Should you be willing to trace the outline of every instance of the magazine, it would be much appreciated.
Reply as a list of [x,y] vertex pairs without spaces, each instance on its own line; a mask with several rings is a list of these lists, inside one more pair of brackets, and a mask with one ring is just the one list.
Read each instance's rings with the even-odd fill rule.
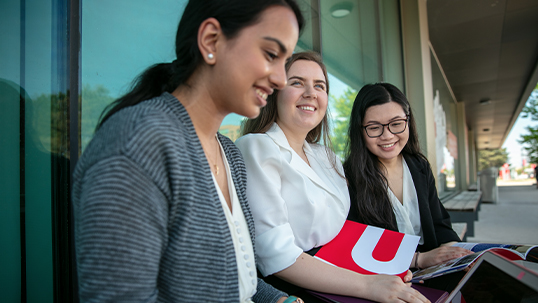
[[476,260],[486,251],[491,251],[504,257],[510,260],[523,260],[538,263],[538,245],[518,245],[502,244],[480,243],[460,242],[453,245],[454,246],[461,247],[473,251],[474,253],[417,271],[413,272],[413,282],[417,282],[421,280],[425,280],[463,270]]
[[322,247],[314,256],[314,257],[332,265],[344,268],[364,274],[380,274],[399,275],[402,279],[405,277],[419,241],[419,236],[409,235],[347,220],[338,235],[331,241]]

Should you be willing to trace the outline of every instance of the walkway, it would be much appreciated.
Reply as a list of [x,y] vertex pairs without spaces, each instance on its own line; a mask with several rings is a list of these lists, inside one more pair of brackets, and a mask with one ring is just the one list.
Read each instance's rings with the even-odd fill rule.
[[497,204],[489,203],[482,203],[479,213],[479,219],[475,223],[475,236],[467,238],[467,242],[498,243],[521,244],[538,244],[538,191],[535,180],[524,180],[520,181],[497,181],[499,195]]

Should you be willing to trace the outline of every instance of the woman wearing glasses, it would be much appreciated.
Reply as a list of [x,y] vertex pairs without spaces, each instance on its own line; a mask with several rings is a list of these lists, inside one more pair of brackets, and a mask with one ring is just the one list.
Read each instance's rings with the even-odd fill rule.
[[[346,183],[341,165],[332,151],[323,144],[329,144],[327,112],[329,84],[326,68],[319,54],[312,52],[294,53],[286,65],[287,84],[268,98],[268,103],[257,118],[248,120],[243,127],[244,136],[238,139],[236,143],[244,157],[248,180],[247,195],[256,227],[256,246],[259,271],[270,284],[289,293],[299,295],[308,302],[321,302],[304,290],[307,289],[369,299],[378,302],[428,302],[425,297],[395,276],[383,275],[363,275],[327,264],[309,255],[317,248],[329,242],[338,234],[348,214],[349,200]],[[405,279],[412,278],[410,272]]]
[[435,180],[428,161],[420,150],[416,127],[409,103],[404,94],[396,86],[386,83],[377,83],[364,86],[359,92],[353,106],[349,126],[348,152],[343,166],[348,183],[351,203],[348,219],[363,223],[401,232],[420,236],[418,249],[410,265],[411,268],[424,268],[471,253],[467,250],[449,246],[460,239],[452,229],[449,215],[439,200],[435,185]]

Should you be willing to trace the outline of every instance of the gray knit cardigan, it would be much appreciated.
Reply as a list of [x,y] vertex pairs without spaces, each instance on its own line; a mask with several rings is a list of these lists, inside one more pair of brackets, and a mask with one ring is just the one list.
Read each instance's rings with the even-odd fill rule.
[[[104,123],[86,149],[78,162],[74,173],[73,196],[75,223],[75,238],[80,298],[82,302],[239,302],[238,275],[234,247],[225,216],[202,148],[187,111],[174,96],[165,93],[158,97],[121,110]],[[254,243],[254,225],[246,196],[246,172],[242,156],[231,140],[218,134],[229,162],[240,203],[248,224],[251,237]],[[258,288],[253,300],[257,302],[274,302],[286,295],[258,279]]]

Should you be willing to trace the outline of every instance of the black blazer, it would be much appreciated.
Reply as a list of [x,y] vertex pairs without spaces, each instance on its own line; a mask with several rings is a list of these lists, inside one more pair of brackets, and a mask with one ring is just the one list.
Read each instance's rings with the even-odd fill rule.
[[423,234],[424,244],[418,246],[418,251],[425,252],[438,247],[442,244],[453,241],[461,241],[458,236],[451,227],[451,222],[450,217],[440,200],[437,193],[435,181],[430,165],[426,160],[416,156],[404,154],[404,158],[409,168],[415,187],[418,199],[420,217]]

